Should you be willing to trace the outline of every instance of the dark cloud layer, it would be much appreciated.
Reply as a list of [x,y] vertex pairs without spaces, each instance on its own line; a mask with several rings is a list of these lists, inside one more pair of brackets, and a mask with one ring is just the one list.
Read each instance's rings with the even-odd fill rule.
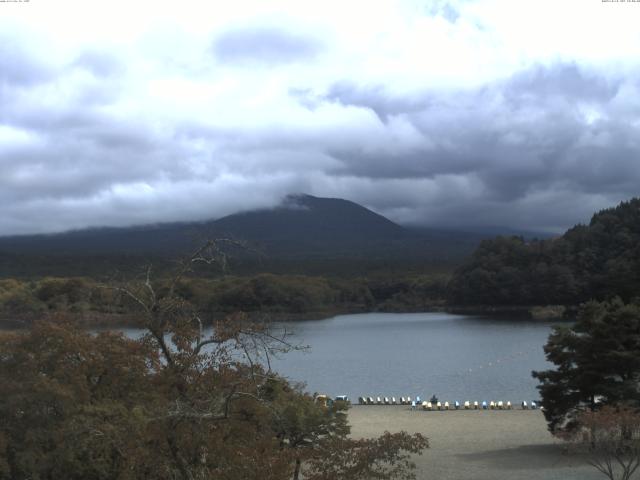
[[[637,74],[609,75],[570,62],[536,66],[476,88],[414,89],[400,93],[394,85],[358,79],[331,82],[325,89],[296,84],[282,100],[282,110],[272,111],[265,121],[255,123],[251,112],[228,124],[209,120],[238,114],[233,110],[215,109],[200,117],[181,115],[181,104],[162,115],[129,106],[136,101],[121,92],[131,65],[102,50],[84,50],[56,69],[31,55],[21,42],[0,44],[0,234],[61,230],[92,225],[114,225],[209,218],[244,209],[273,205],[290,192],[342,197],[362,203],[400,222],[464,228],[499,225],[522,229],[558,231],[589,218],[592,212],[640,193],[640,85]],[[253,63],[278,67],[315,58],[324,48],[314,37],[263,27],[229,30],[215,38],[212,48],[215,59],[231,69]],[[444,4],[436,13],[456,22],[456,12]]]
[[[435,212],[428,207],[416,206],[415,212],[406,212],[406,218],[419,222],[426,218],[441,224],[477,223],[516,224],[520,227],[560,229],[578,220],[584,220],[591,208],[599,208],[640,193],[640,131],[637,114],[618,94],[624,86],[628,93],[638,94],[638,81],[628,78],[606,78],[592,71],[584,71],[573,64],[559,64],[548,67],[538,66],[506,80],[473,90],[435,93],[426,91],[408,96],[394,96],[381,87],[360,88],[353,84],[338,84],[330,89],[326,98],[330,101],[371,109],[385,122],[400,118],[422,136],[424,144],[404,151],[400,141],[397,146],[368,150],[357,144],[331,152],[343,162],[335,171],[336,175],[386,179],[429,179],[436,182],[448,175],[458,176],[465,188],[474,191],[474,204],[464,197],[462,207],[453,203],[442,206]],[[546,205],[545,199],[561,208],[552,212],[545,210],[532,212],[532,206]],[[383,211],[387,208],[383,197],[368,200]]]

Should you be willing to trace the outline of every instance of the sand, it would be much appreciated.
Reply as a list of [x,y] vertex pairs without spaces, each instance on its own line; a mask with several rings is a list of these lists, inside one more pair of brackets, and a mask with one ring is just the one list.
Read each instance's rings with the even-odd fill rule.
[[542,412],[535,410],[485,411],[481,410],[433,411],[412,410],[405,406],[366,406],[354,405],[349,412],[349,420],[352,427],[352,436],[358,438],[378,436],[386,430],[391,432],[404,430],[410,433],[421,433],[429,438],[430,448],[421,455],[414,458],[418,468],[417,479],[455,480],[459,479],[488,480],[518,480],[523,479],[560,480],[593,480],[606,478],[586,463],[584,458],[566,451],[566,446],[548,433]]

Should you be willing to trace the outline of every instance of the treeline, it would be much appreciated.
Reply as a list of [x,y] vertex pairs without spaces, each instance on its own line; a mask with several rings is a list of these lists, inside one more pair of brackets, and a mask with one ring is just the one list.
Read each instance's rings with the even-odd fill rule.
[[591,299],[607,299],[618,296],[627,302],[640,294],[640,199],[635,198],[616,207],[601,211],[594,215],[588,225],[577,225],[557,239],[526,241],[521,237],[501,237],[483,241],[468,261],[456,270],[449,284],[448,293],[448,303],[459,305],[536,305],[554,304],[575,305]]
[[[448,275],[444,273],[392,277],[358,278],[348,279],[293,275],[260,274],[251,276],[222,276],[217,278],[185,277],[178,282],[176,290],[182,300],[204,314],[215,315],[240,311],[272,315],[276,318],[304,318],[349,312],[372,311],[415,311],[442,305],[445,297]],[[113,282],[102,283],[91,278],[77,277],[68,278],[49,277],[36,280],[0,279],[0,318],[7,320],[26,320],[52,313],[72,313],[98,322],[100,318],[116,320],[120,317],[128,323],[127,316],[136,312],[133,301],[118,289],[121,284]],[[158,279],[154,286],[159,289],[168,288],[168,280]]]

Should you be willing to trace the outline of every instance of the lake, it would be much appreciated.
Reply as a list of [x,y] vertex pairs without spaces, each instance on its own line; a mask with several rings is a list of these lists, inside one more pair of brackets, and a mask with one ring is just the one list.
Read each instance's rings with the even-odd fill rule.
[[[553,323],[440,313],[368,313],[337,316],[322,320],[275,323],[275,330],[285,329],[293,334],[291,341],[296,344],[311,346],[307,351],[293,351],[272,360],[272,368],[293,381],[306,381],[309,392],[320,392],[334,396],[346,394],[354,401],[360,396],[420,396],[424,399],[434,394],[443,400],[475,401],[509,400],[513,403],[540,398],[536,389],[537,381],[531,377],[531,371],[551,368],[544,358],[543,347],[551,330]],[[124,328],[124,333],[135,338],[141,334],[141,330]]]
[[293,380],[306,380],[309,391],[337,395],[346,394],[356,401],[358,396],[412,396],[430,397],[434,393],[442,400],[508,400],[515,402],[540,398],[536,389],[537,381],[531,377],[531,370],[549,369],[550,365],[545,359],[543,347],[551,330],[552,323],[435,313],[397,314],[389,313],[370,313],[366,314],[342,315],[319,321],[290,322],[280,324],[293,332],[295,340],[311,347],[309,352],[291,352],[272,362],[274,369]]

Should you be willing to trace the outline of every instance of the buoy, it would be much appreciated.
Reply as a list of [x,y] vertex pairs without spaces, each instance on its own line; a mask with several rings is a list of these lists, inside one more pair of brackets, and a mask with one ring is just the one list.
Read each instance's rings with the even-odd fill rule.
[[465,401],[464,404],[464,409],[470,409],[470,401]]

